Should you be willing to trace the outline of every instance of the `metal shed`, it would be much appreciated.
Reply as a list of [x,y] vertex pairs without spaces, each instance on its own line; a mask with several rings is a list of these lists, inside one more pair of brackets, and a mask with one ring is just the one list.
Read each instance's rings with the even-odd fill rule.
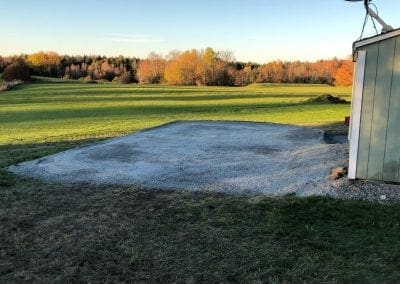
[[355,69],[349,138],[350,143],[349,162],[349,179],[363,179],[396,182],[400,182],[400,62],[400,28],[386,33],[358,41],[354,43]]

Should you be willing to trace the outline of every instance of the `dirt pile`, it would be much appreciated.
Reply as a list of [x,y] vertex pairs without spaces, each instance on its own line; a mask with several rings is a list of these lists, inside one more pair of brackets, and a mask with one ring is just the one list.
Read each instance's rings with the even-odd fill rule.
[[309,99],[310,102],[321,103],[340,104],[348,104],[349,102],[342,98],[341,97],[329,94],[323,94],[316,97]]

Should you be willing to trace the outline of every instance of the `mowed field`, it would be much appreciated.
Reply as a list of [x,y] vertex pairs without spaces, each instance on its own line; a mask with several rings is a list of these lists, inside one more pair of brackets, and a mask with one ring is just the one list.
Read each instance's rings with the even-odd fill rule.
[[4,169],[8,165],[54,153],[75,146],[129,133],[175,120],[235,120],[260,121],[308,125],[334,131],[346,131],[342,126],[344,117],[349,114],[350,105],[308,103],[309,99],[324,93],[337,94],[350,101],[351,89],[318,85],[256,85],[238,88],[220,87],[186,87],[67,83],[37,83],[24,85],[0,94],[0,282],[181,282],[397,282],[400,278],[400,205],[396,203],[389,205],[318,197],[304,198],[289,196],[278,198],[218,194],[198,192],[163,191],[130,187],[96,187],[88,185],[62,185],[14,176]]
[[104,84],[60,83],[58,84],[34,84],[21,86],[11,91],[0,94],[0,118],[1,124],[0,145],[50,141],[74,140],[83,138],[106,137],[129,133],[175,120],[235,120],[258,121],[310,125],[319,125],[343,121],[345,116],[349,114],[349,105],[316,104],[306,101],[311,98],[324,93],[337,94],[350,101],[351,87],[332,87],[321,85],[253,85],[246,87],[184,87],[162,86],[145,86]]

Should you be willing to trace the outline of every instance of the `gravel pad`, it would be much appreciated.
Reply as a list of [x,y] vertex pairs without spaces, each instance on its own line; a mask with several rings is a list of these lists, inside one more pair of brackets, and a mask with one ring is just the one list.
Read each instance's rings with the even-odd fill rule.
[[13,173],[65,183],[115,184],[160,189],[204,190],[221,192],[281,195],[295,193],[302,196],[315,195],[334,195],[332,183],[329,179],[330,169],[344,163],[347,148],[340,144],[326,144],[323,131],[304,127],[275,124],[243,122],[192,121],[194,122],[175,122],[136,133],[65,151],[57,154],[18,164],[9,168]]

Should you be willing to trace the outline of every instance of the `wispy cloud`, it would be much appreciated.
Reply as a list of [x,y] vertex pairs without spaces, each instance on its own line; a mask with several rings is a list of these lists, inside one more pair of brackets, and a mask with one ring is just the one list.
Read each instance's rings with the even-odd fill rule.
[[164,42],[164,40],[160,38],[157,38],[152,35],[140,34],[131,34],[113,33],[115,34],[110,34],[105,37],[108,40],[116,42],[120,42],[139,43],[157,43]]

